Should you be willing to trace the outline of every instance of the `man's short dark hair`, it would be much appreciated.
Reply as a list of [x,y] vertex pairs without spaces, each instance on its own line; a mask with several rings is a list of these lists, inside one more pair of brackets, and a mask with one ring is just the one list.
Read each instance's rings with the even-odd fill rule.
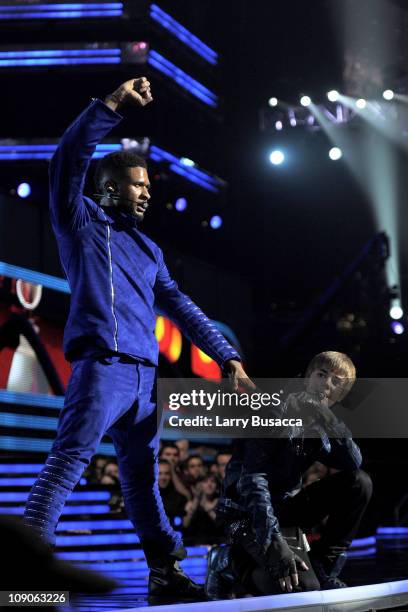
[[158,463],[160,465],[166,465],[170,467],[171,467],[171,466],[170,462],[166,459],[159,458]]
[[170,441],[163,443],[163,444],[158,455],[161,456],[163,452],[166,448],[171,448],[176,450],[179,455],[180,453],[179,449],[177,446],[174,442]]
[[192,459],[193,460],[199,459],[203,464],[204,466],[204,462],[203,459],[200,455],[196,454],[192,454],[186,459],[185,463],[187,467],[188,467]]
[[215,458],[215,463],[218,463],[218,460],[220,456],[225,455],[232,455],[232,451],[230,449],[226,449],[217,452]]
[[125,176],[125,168],[138,167],[147,168],[146,160],[131,150],[123,150],[121,151],[116,151],[108,154],[99,161],[95,170],[94,179],[97,190],[99,191],[103,190],[102,178],[107,174],[111,173],[118,177]]

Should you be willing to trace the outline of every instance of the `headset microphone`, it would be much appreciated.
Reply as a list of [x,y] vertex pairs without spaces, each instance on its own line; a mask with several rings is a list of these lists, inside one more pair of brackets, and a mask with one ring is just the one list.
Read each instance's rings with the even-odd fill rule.
[[115,189],[111,186],[106,188],[106,193],[94,193],[93,196],[100,198],[106,197],[108,199],[113,200],[117,200],[126,201],[137,205],[142,206],[146,211],[149,205],[148,202],[137,202],[124,197],[115,193]]

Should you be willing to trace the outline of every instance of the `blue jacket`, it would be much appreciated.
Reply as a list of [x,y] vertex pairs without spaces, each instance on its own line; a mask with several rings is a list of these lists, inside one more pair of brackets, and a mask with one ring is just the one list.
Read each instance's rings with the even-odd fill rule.
[[133,217],[113,207],[101,207],[83,194],[86,173],[96,146],[123,118],[96,98],[66,130],[50,163],[50,212],[52,225],[57,238],[61,261],[71,289],[71,305],[64,336],[64,352],[69,361],[87,356],[117,353],[156,365],[158,361],[158,344],[155,337],[155,306],[173,321],[189,339],[221,365],[228,359],[240,359],[239,355],[228,343],[209,319],[178,287],[166,268],[161,249],[139,230]]

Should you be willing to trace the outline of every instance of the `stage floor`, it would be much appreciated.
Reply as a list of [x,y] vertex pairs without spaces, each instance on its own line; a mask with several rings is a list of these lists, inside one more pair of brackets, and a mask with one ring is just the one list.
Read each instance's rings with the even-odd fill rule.
[[[76,604],[77,612],[102,612],[149,607],[147,596],[147,570],[145,562],[117,562],[84,564],[82,565],[108,575],[117,581],[119,587],[111,593],[103,596],[80,596]],[[408,576],[408,549],[399,546],[394,549],[390,548],[377,550],[376,554],[350,559],[344,569],[342,576],[350,587],[365,585],[383,585],[383,583],[406,580]],[[282,595],[265,598],[253,598],[242,600],[236,600],[232,607],[221,602],[194,604],[185,604],[187,610],[195,611],[202,610],[216,610],[221,607],[225,610],[264,610],[285,607],[289,609],[307,606],[308,612],[323,609],[314,605],[314,601],[307,601],[306,594],[297,594],[293,595]],[[185,571],[199,583],[204,583],[206,568],[206,558],[198,558],[188,559],[182,564]],[[395,601],[392,610],[408,611],[408,595],[406,603]],[[338,609],[356,610],[361,609],[344,604],[345,608],[338,608],[333,601],[327,611],[334,612]],[[364,592],[364,597],[372,591],[366,588],[362,592],[359,588],[356,596]],[[340,591],[330,591],[333,597],[340,599]],[[175,604],[170,607],[179,609],[181,604]],[[408,593],[408,581],[403,589]],[[347,588],[348,596],[354,595]],[[169,607],[164,604],[163,612]],[[376,593],[374,586],[371,590]],[[392,609],[387,607],[378,609]]]

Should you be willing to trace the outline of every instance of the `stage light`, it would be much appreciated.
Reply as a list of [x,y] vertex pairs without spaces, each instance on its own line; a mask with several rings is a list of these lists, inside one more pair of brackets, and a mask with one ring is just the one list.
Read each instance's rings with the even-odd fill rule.
[[213,229],[219,229],[222,225],[222,220],[220,216],[216,215],[214,215],[210,220],[210,227]]
[[390,89],[388,89],[384,91],[383,94],[382,93],[384,99],[389,101],[393,99],[394,97],[394,92]]
[[148,43],[147,43],[144,41],[136,41],[132,46],[132,52],[136,54],[140,53],[144,51],[148,48]]
[[393,321],[391,324],[391,328],[393,332],[397,335],[400,335],[404,333],[405,329],[401,322]]
[[335,161],[341,158],[342,156],[342,150],[338,147],[332,147],[329,151],[329,156],[331,160]]
[[294,127],[297,125],[297,121],[295,117],[291,117],[290,120],[290,124],[293,128]]
[[327,95],[328,100],[332,102],[336,102],[339,98],[339,92],[336,90],[332,90],[328,92]]
[[189,167],[193,167],[195,166],[195,162],[194,161],[190,159],[185,157],[181,157],[180,159],[180,163],[184,165]]
[[300,104],[305,107],[308,107],[311,103],[312,102],[310,97],[306,95],[303,95],[300,99]]
[[17,188],[17,193],[20,198],[28,198],[31,193],[31,186],[27,183],[23,183],[19,184]]
[[395,320],[401,319],[403,315],[403,311],[400,305],[395,305],[390,308],[390,312],[389,313],[391,318]]
[[269,159],[270,161],[273,165],[278,165],[282,164],[285,158],[285,156],[283,152],[279,150],[275,150],[270,153]]
[[283,129],[283,126],[282,121],[278,120],[279,121],[276,121],[275,125],[275,129],[279,131]]
[[367,103],[365,99],[361,98],[359,99],[357,99],[355,105],[356,103],[357,108],[362,109],[364,109],[365,108]]
[[270,97],[268,101],[269,106],[274,107],[278,105],[278,99],[275,97]]
[[187,202],[186,198],[182,197],[181,197],[177,199],[175,203],[175,207],[178,212],[183,212],[187,207]]

